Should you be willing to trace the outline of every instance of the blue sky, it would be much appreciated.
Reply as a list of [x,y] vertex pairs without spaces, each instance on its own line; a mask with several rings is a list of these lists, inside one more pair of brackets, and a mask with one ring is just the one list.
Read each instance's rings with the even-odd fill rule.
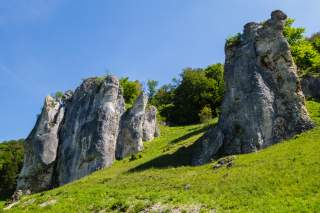
[[320,30],[320,0],[314,0],[203,0],[25,0],[0,0],[0,128],[0,141],[26,137],[33,127],[36,117],[40,110],[45,96],[59,90],[75,89],[83,78],[105,74],[108,71],[118,76],[128,76],[132,79],[143,81],[150,79],[156,79],[162,84],[170,82],[172,78],[177,76],[184,67],[203,67],[224,60],[224,42],[227,37],[241,31],[244,24],[250,21],[261,21],[268,18],[272,10],[281,9],[296,20],[296,26],[304,26],[309,34]]

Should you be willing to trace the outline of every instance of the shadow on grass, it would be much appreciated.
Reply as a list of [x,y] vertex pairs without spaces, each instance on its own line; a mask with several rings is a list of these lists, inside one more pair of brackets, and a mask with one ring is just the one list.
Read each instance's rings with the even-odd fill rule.
[[[196,141],[192,144],[188,146],[183,146],[181,147],[173,153],[170,153],[164,154],[138,166],[129,170],[128,172],[134,172],[143,171],[152,168],[167,168],[174,167],[187,166],[191,166],[192,164],[192,155],[197,146],[198,142],[202,137],[200,139]],[[210,127],[206,125],[206,127],[199,129],[187,134],[172,141],[168,145],[173,144],[181,142],[201,133],[207,132]]]
[[190,130],[193,131],[189,133],[178,138],[171,141],[170,144],[175,144],[188,139],[194,136],[204,132],[207,132],[210,127],[209,125],[204,127],[200,129],[195,128],[198,129],[194,131]]
[[149,161],[129,170],[128,172],[134,172],[143,171],[152,168],[165,168],[174,167],[187,166],[191,165],[192,153],[192,152],[194,145],[191,145],[187,147],[182,147],[173,153],[169,154],[165,154],[158,157]]

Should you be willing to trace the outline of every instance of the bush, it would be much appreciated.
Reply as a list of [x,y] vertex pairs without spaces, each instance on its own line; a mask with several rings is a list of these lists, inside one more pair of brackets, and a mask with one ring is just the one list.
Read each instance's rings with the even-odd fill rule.
[[129,106],[133,104],[136,99],[140,94],[142,91],[142,86],[139,81],[130,81],[128,77],[125,77],[120,79],[120,83],[124,99],[125,99],[125,103]]
[[241,40],[241,33],[237,33],[236,35],[228,37],[226,41],[226,45],[229,46],[235,46],[239,44],[240,44]]
[[201,123],[208,123],[212,118],[212,112],[210,106],[206,106],[200,111],[199,115],[199,118]]
[[64,93],[60,91],[57,91],[54,96],[56,99],[62,99],[64,95]]

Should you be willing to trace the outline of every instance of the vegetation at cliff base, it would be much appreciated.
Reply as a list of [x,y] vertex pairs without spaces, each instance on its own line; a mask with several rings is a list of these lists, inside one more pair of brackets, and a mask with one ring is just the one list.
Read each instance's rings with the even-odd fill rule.
[[[162,127],[162,136],[145,144],[145,150],[140,153],[141,157],[133,159],[128,158],[117,162],[109,168],[98,171],[77,181],[49,191],[23,197],[21,201],[10,210],[14,212],[142,212],[156,212],[160,210],[164,212],[174,209],[187,212],[195,209],[204,212],[214,210],[221,212],[320,212],[320,206],[320,125],[320,102],[308,101],[307,105],[310,115],[317,127],[283,142],[255,153],[245,154],[236,156],[231,167],[224,166],[214,169],[217,161],[201,166],[193,167],[189,165],[191,156],[189,147],[208,129],[204,124],[175,127]],[[211,124],[218,121],[212,120]]]
[[16,179],[22,167],[23,161],[24,150],[23,149],[23,140],[21,139],[19,140],[6,141],[1,143],[0,144],[0,200],[4,200],[10,197],[14,191],[16,187]]

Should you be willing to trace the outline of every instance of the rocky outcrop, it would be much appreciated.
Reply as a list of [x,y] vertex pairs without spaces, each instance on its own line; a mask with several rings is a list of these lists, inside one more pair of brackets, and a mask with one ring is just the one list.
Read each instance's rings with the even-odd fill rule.
[[30,189],[35,192],[50,188],[52,183],[53,171],[55,162],[57,155],[57,151],[59,140],[58,135],[59,125],[60,125],[64,115],[65,107],[61,104],[61,100],[47,96],[45,99],[44,105],[41,113],[38,117],[35,127],[25,141],[24,148],[25,151],[23,167],[18,179],[17,188],[23,191]]
[[116,151],[116,155],[117,159],[122,159],[127,156],[132,154],[136,154],[138,152],[143,150],[143,127],[145,112],[147,105],[148,101],[148,97],[146,94],[142,93],[137,99],[134,104],[132,108],[127,111],[123,116],[121,120],[120,127],[120,131],[117,144]]
[[304,98],[299,80],[297,76],[297,70],[292,58],[289,45],[283,35],[284,26],[287,16],[281,11],[273,11],[270,19],[261,24],[255,23],[250,23],[246,24],[242,35],[228,42],[225,49],[226,55],[224,80],[226,89],[222,106],[222,112],[217,126],[206,134],[198,144],[193,159],[193,165],[202,164],[219,155],[226,155],[253,152],[300,133],[313,127],[304,104]]
[[309,98],[320,99],[320,77],[316,77],[307,75],[307,76],[302,77],[301,82],[303,92],[305,96]]
[[68,104],[63,125],[60,132],[60,137],[59,156],[57,164],[57,181],[59,185],[67,183],[80,178],[97,170],[111,165],[115,158],[115,147],[118,134],[119,121],[121,116],[125,110],[124,100],[119,87],[119,81],[114,77],[111,76],[102,81],[96,78],[90,78],[85,80],[79,88],[75,91],[72,102]]
[[157,108],[153,106],[148,106],[150,107],[147,107],[144,117],[143,126],[143,133],[142,140],[145,141],[150,141],[152,140],[160,135],[160,131],[157,125]]
[[[108,76],[104,78],[91,78],[87,79],[78,87],[74,93],[69,91],[65,93],[63,97],[58,98],[46,97],[42,112],[38,119],[34,128],[28,137],[25,144],[25,155],[23,168],[19,176],[17,186],[17,191],[32,192],[38,192],[65,184],[89,174],[99,169],[110,166],[114,162],[117,148],[122,146],[121,157],[140,151],[143,147],[143,135],[144,123],[146,116],[150,119],[149,123],[154,124],[154,132],[157,127],[155,122],[152,118],[156,119],[156,115],[149,116],[149,110],[146,114],[147,99],[146,95],[140,95],[132,109],[125,113],[125,105],[118,79],[112,76]],[[148,126],[150,133],[152,127]]]

